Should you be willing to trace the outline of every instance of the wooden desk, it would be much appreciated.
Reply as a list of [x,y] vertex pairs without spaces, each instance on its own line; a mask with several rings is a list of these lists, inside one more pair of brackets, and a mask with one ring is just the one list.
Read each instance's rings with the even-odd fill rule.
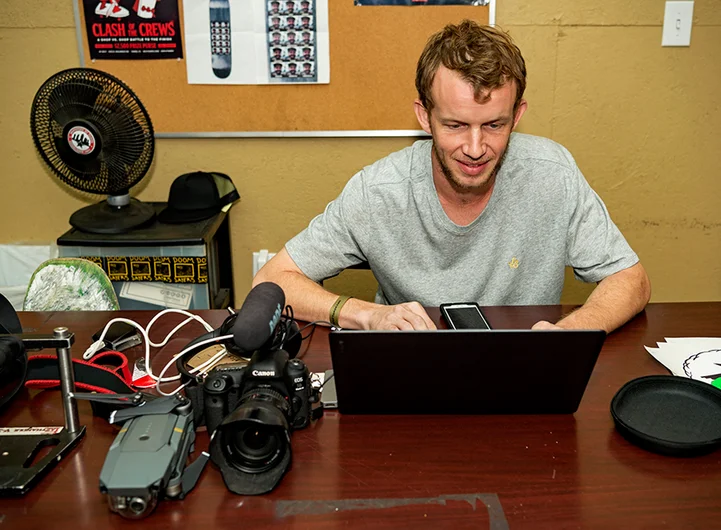
[[[718,336],[721,331],[721,303],[651,304],[645,313],[608,337],[577,414],[568,416],[436,416],[414,417],[382,416],[352,417],[329,412],[317,423],[292,435],[293,466],[274,492],[260,497],[239,497],[227,491],[217,470],[209,465],[195,490],[184,501],[163,501],[149,518],[138,524],[110,512],[98,489],[99,473],[116,428],[92,416],[88,403],[79,403],[81,422],[88,432],[78,448],[25,497],[0,499],[0,522],[3,528],[111,528],[137,525],[144,528],[263,528],[277,525],[298,528],[522,528],[718,528],[721,523],[721,452],[690,460],[651,454],[628,443],[615,431],[608,408],[613,395],[625,382],[643,375],[667,373],[643,348],[671,336]],[[58,391],[23,392],[0,417],[1,425],[55,425],[64,423]],[[77,334],[73,355],[78,358],[90,342],[90,335],[111,317],[111,313],[20,313],[25,329],[47,332],[62,324]],[[555,307],[487,308],[486,313],[495,328],[527,328],[540,318],[552,320],[569,308]],[[310,368],[317,371],[330,367],[326,329],[318,329],[303,353]],[[217,326],[225,316],[223,310],[200,313]],[[178,338],[167,345],[161,358],[171,354],[186,342]],[[169,318],[152,335],[157,338],[172,328],[177,321]],[[154,313],[137,311],[131,316],[145,324]],[[198,434],[196,451],[207,448],[207,434]],[[439,391],[453,392],[451,385],[439,385]],[[193,330],[187,329],[185,338],[193,337]]]

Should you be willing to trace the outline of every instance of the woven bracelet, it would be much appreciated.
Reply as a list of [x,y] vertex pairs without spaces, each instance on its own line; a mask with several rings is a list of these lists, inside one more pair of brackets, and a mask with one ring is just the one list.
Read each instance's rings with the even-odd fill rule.
[[333,304],[330,309],[329,318],[330,323],[334,326],[339,326],[338,318],[340,311],[346,302],[353,297],[345,295],[340,295]]

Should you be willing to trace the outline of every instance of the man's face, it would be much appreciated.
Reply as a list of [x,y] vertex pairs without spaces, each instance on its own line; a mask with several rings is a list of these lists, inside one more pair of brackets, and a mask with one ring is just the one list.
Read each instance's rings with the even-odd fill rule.
[[434,107],[429,114],[417,99],[414,106],[421,127],[433,137],[433,176],[437,186],[447,182],[456,193],[485,193],[491,189],[509,141],[511,132],[525,111],[527,102],[521,101],[514,114],[516,91],[515,82],[508,83],[490,92],[489,98],[479,102],[475,100],[472,85],[462,79],[458,73],[441,66],[434,78],[431,90]]

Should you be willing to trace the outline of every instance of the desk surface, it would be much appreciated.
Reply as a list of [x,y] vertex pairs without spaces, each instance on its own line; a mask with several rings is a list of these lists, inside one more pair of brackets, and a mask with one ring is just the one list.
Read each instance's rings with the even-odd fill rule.
[[[667,373],[643,348],[671,336],[720,336],[721,303],[651,304],[644,313],[608,337],[578,411],[572,416],[343,416],[331,411],[313,425],[292,435],[293,465],[274,492],[258,497],[239,497],[227,491],[217,470],[209,465],[195,490],[184,501],[164,501],[143,523],[135,523],[110,512],[97,486],[105,454],[118,429],[93,416],[87,403],[79,403],[81,424],[87,425],[87,434],[78,447],[23,498],[0,498],[0,524],[9,528],[111,528],[141,524],[145,528],[263,528],[277,525],[298,528],[491,528],[712,528],[721,525],[721,451],[689,460],[651,454],[628,443],[615,431],[608,408],[613,395],[626,381],[645,375]],[[64,423],[59,391],[23,391],[0,417],[2,426],[56,425]],[[111,313],[20,313],[25,330],[47,332],[62,324],[77,334],[73,355],[78,358],[90,342],[90,335],[111,317]],[[487,308],[485,312],[495,328],[527,328],[541,318],[556,319],[566,308],[556,306]],[[312,371],[330,367],[326,329],[318,329],[301,352]],[[156,364],[186,343],[185,339],[174,339],[160,353]],[[225,311],[199,312],[214,325],[222,323]],[[162,336],[179,321],[169,317],[152,335]],[[207,448],[207,433],[199,432],[195,452]],[[145,324],[153,312],[134,312],[132,317]],[[183,336],[191,339],[195,333],[189,328]]]

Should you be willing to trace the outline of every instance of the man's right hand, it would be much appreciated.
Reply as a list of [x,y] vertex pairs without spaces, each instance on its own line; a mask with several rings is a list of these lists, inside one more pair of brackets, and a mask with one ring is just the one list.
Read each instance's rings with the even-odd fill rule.
[[428,315],[421,304],[417,302],[407,302],[402,304],[387,306],[374,304],[374,308],[369,310],[368,316],[364,323],[364,329],[381,330],[433,330],[437,329],[435,324]]

